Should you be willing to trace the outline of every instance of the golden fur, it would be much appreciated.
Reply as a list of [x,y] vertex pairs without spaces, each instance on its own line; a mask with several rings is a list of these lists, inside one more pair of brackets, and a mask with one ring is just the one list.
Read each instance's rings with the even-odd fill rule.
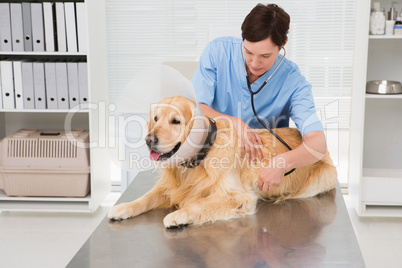
[[[311,197],[331,190],[336,184],[337,173],[329,154],[314,164],[297,169],[288,176],[285,176],[280,186],[269,192],[262,192],[255,187],[263,163],[258,162],[254,164],[241,157],[241,146],[234,130],[230,123],[224,120],[217,120],[216,125],[218,130],[214,145],[210,149],[205,159],[195,168],[187,168],[180,165],[174,165],[163,168],[161,179],[155,184],[154,188],[143,196],[132,202],[119,204],[112,208],[108,215],[109,219],[120,220],[130,218],[155,208],[168,207],[175,207],[179,209],[165,216],[164,223],[166,228],[190,224],[198,225],[208,221],[225,220],[232,218],[254,213],[258,199],[279,201],[292,198],[302,198]],[[148,125],[148,133],[154,135],[158,138],[157,150],[162,153],[167,153],[175,147],[179,141],[183,144],[192,127],[195,113],[195,103],[184,97],[179,96],[163,99],[151,113],[151,119]],[[263,144],[264,164],[273,157],[288,150],[285,146],[267,131],[261,128],[258,132]],[[302,143],[302,138],[298,130],[290,128],[280,128],[273,130],[294,149]]]

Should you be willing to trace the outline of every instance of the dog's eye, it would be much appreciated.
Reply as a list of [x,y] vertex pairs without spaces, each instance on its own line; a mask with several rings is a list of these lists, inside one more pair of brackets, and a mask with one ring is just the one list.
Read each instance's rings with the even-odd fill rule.
[[158,119],[157,116],[155,116],[154,119],[155,123]]
[[174,124],[178,125],[178,124],[182,123],[178,120],[176,119],[173,119],[171,123]]

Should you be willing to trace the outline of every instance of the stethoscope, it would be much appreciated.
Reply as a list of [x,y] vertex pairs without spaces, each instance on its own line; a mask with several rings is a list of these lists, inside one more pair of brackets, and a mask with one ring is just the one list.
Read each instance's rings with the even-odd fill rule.
[[[284,53],[282,58],[271,74],[269,76],[258,89],[258,90],[254,91],[251,89],[251,85],[247,71],[246,63],[244,59],[242,47],[243,47],[243,42],[241,42],[240,50],[242,58],[244,65],[246,75],[247,85],[249,91],[251,95],[251,104],[253,112],[255,116],[260,123],[265,128],[273,135],[284,145],[290,150],[292,150],[292,148],[270,128],[260,119],[256,111],[254,104],[254,96],[260,92],[275,73],[282,63],[285,58],[286,54],[286,51],[284,47],[282,47]],[[285,173],[284,176],[291,174],[294,170],[295,172],[295,168]]]

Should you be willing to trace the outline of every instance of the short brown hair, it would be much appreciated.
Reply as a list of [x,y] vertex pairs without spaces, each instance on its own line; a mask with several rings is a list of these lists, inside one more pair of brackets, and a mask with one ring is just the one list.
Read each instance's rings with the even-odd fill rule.
[[282,47],[286,42],[289,29],[290,21],[290,16],[280,7],[275,4],[270,4],[266,5],[262,4],[257,4],[246,17],[241,27],[243,40],[246,40],[252,42],[258,42],[270,37],[273,43],[280,47]]

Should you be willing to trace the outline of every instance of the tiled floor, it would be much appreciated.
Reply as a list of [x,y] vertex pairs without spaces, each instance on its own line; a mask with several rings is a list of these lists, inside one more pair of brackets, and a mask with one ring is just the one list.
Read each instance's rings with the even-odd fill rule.
[[8,268],[31,267],[45,268],[46,267],[65,267],[73,257],[107,213],[112,205],[115,203],[120,195],[119,193],[111,193],[107,198],[99,209],[94,214],[52,213],[36,213],[4,212],[0,213],[0,267]]
[[[0,267],[41,267],[65,267],[99,223],[120,195],[112,192],[99,210],[93,214],[15,213],[0,213]],[[367,267],[371,268],[383,267],[392,268],[401,267],[402,259],[402,218],[359,218],[350,206],[349,198],[345,195],[345,200],[348,207],[351,219],[356,232]]]
[[384,267],[391,268],[393,267],[398,268],[402,267],[402,218],[371,218],[367,217],[361,218],[358,217],[355,210],[351,206],[349,196],[345,196],[345,200],[353,226],[355,230],[362,253],[364,259],[367,267],[372,268],[380,268]]

